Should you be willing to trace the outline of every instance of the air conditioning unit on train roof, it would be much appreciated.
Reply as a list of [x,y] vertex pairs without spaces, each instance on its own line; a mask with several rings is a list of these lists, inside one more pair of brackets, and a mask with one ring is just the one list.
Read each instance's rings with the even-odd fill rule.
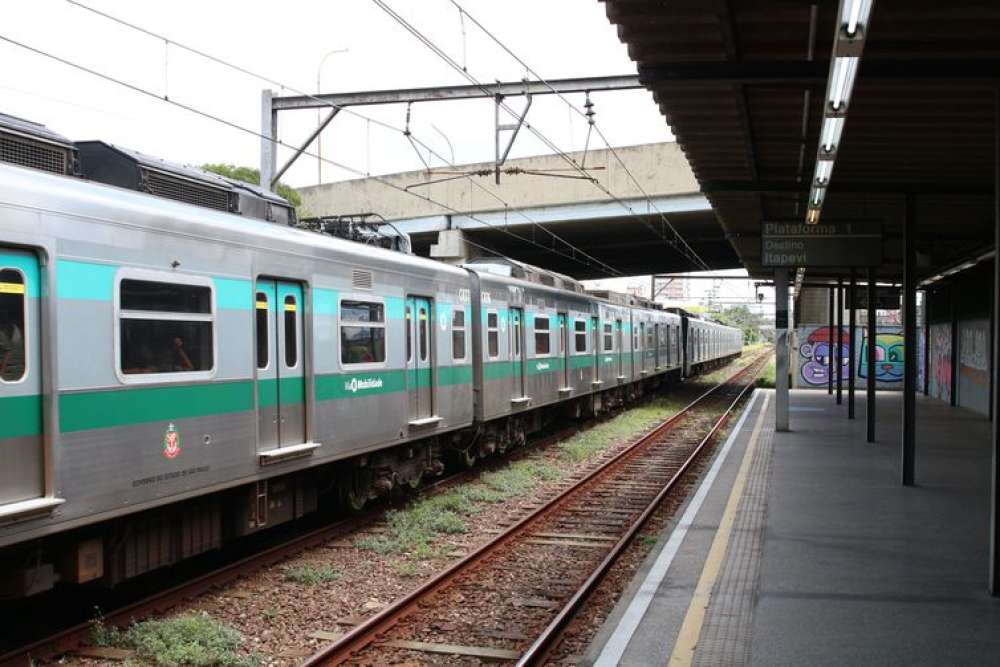
[[0,162],[36,169],[52,173],[71,176],[78,174],[78,154],[73,142],[43,125],[13,116],[0,113]]
[[608,290],[589,289],[586,293],[592,296],[607,301],[612,304],[622,306],[632,305],[630,301],[630,295]]
[[487,272],[511,277],[582,294],[585,293],[582,283],[566,275],[522,262],[506,257],[481,257],[471,259],[464,265]]
[[295,220],[294,208],[284,199],[254,184],[228,178],[194,167],[175,163],[101,141],[77,142],[84,178],[203,207],[283,224],[293,224]]

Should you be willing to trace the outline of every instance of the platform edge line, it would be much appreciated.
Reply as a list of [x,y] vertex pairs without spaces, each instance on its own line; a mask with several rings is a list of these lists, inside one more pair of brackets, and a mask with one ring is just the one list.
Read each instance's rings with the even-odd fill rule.
[[666,543],[623,614],[615,630],[608,639],[594,663],[594,667],[613,667],[619,663],[653,599],[688,532],[726,459],[761,393],[760,389],[755,389],[748,403],[709,470],[703,478],[685,511],[671,533]]

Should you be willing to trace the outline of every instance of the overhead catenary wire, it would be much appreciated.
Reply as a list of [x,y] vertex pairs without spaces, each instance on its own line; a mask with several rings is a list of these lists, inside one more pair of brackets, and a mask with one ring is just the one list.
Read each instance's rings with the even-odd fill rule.
[[[293,147],[275,138],[269,137],[257,131],[198,108],[163,96],[153,91],[141,87],[19,41],[0,33],[0,41],[4,42],[138,93],[181,109],[207,119],[289,149]],[[541,249],[588,266],[592,265],[584,259],[570,255],[493,224],[469,212],[463,212],[449,205],[422,194],[408,190],[389,181],[384,178],[375,176],[370,178],[383,185],[392,189],[415,197],[454,214],[463,215],[489,228],[503,233]],[[302,153],[358,176],[365,177],[364,171],[334,160],[305,151]],[[499,257],[507,257],[501,253],[480,244],[466,240],[471,245],[486,250]]]
[[[591,128],[596,132],[616,161],[623,169],[636,188],[640,191],[647,201],[673,233],[675,237],[697,260],[706,270],[711,269],[686,241],[658,208],[615,149],[610,143],[599,126],[593,118],[593,111],[589,108],[585,113],[576,107],[563,93],[554,87],[473,16],[456,0],[449,0],[461,15],[467,16],[473,23],[479,29],[526,70],[532,76],[541,83],[566,104],[568,108],[588,121],[588,142]],[[587,102],[591,103],[588,95]]]
[[[641,223],[647,227],[700,269],[709,270],[709,266],[690,246],[656,206],[609,143],[599,128],[594,128],[651,206],[658,212],[662,223],[673,232],[675,243],[638,215],[631,207],[594,178],[590,181]],[[488,85],[481,82],[460,65],[440,47],[382,0],[371,0],[381,9],[460,74],[485,93],[493,94]],[[584,175],[588,174],[576,161],[536,128],[525,121],[524,126],[551,150],[578,170]],[[490,34],[490,37],[520,63],[530,73],[559,96],[564,102],[568,102],[565,97],[537,75],[524,61],[520,59],[509,49]],[[482,25],[456,2],[452,0],[453,4],[482,30],[488,33]],[[513,117],[517,118],[519,114],[501,100],[496,103]]]
[[[123,19],[75,0],[65,0],[70,4],[105,19],[164,42],[165,45],[172,45],[215,63],[304,97],[330,108],[347,114],[387,130],[403,135],[414,148],[426,169],[430,169],[416,147],[421,147],[449,167],[457,170],[457,166],[447,160],[438,152],[410,131],[409,124],[404,128],[365,115],[344,106],[335,104],[315,95],[221,58],[192,46],[177,41],[167,36]],[[574,261],[577,254],[589,261],[583,263],[589,266],[593,263],[610,275],[624,275],[622,272],[571,243],[555,232],[543,226],[523,211],[514,209],[516,214],[533,226],[545,232],[550,238],[563,244],[570,252]],[[496,193],[469,176],[468,180],[477,188],[497,201],[507,211],[510,207],[509,203]],[[370,163],[363,174],[370,177]],[[313,154],[303,150],[301,154],[312,158]],[[297,151],[296,148],[279,142],[278,144]],[[169,99],[164,94],[163,99]]]

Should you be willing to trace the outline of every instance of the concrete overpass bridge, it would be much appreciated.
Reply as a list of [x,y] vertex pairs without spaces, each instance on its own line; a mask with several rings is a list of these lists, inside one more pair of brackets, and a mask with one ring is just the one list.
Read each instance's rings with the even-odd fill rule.
[[[508,160],[500,184],[494,183],[493,162],[462,165],[458,170],[405,172],[378,178],[399,187],[398,191],[373,178],[350,180],[299,189],[305,206],[315,216],[333,216],[375,212],[411,236],[415,253],[455,262],[492,251],[583,279],[609,277],[609,267],[626,276],[702,269],[675,238],[673,229],[711,269],[739,268],[737,255],[719,227],[709,201],[703,196],[680,147],[673,142],[615,148],[628,173],[608,150],[570,153],[570,157],[586,166],[594,178],[618,199],[612,199],[593,183],[578,177],[561,156],[549,155]],[[445,204],[451,212],[421,197]]]

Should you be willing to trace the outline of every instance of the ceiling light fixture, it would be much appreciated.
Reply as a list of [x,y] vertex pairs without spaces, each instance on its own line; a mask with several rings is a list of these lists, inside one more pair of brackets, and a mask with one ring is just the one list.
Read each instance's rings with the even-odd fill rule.
[[818,224],[827,189],[830,185],[834,166],[840,146],[849,107],[859,69],[874,0],[840,0],[838,19],[833,42],[826,94],[813,178],[811,185],[805,219],[806,224]]

